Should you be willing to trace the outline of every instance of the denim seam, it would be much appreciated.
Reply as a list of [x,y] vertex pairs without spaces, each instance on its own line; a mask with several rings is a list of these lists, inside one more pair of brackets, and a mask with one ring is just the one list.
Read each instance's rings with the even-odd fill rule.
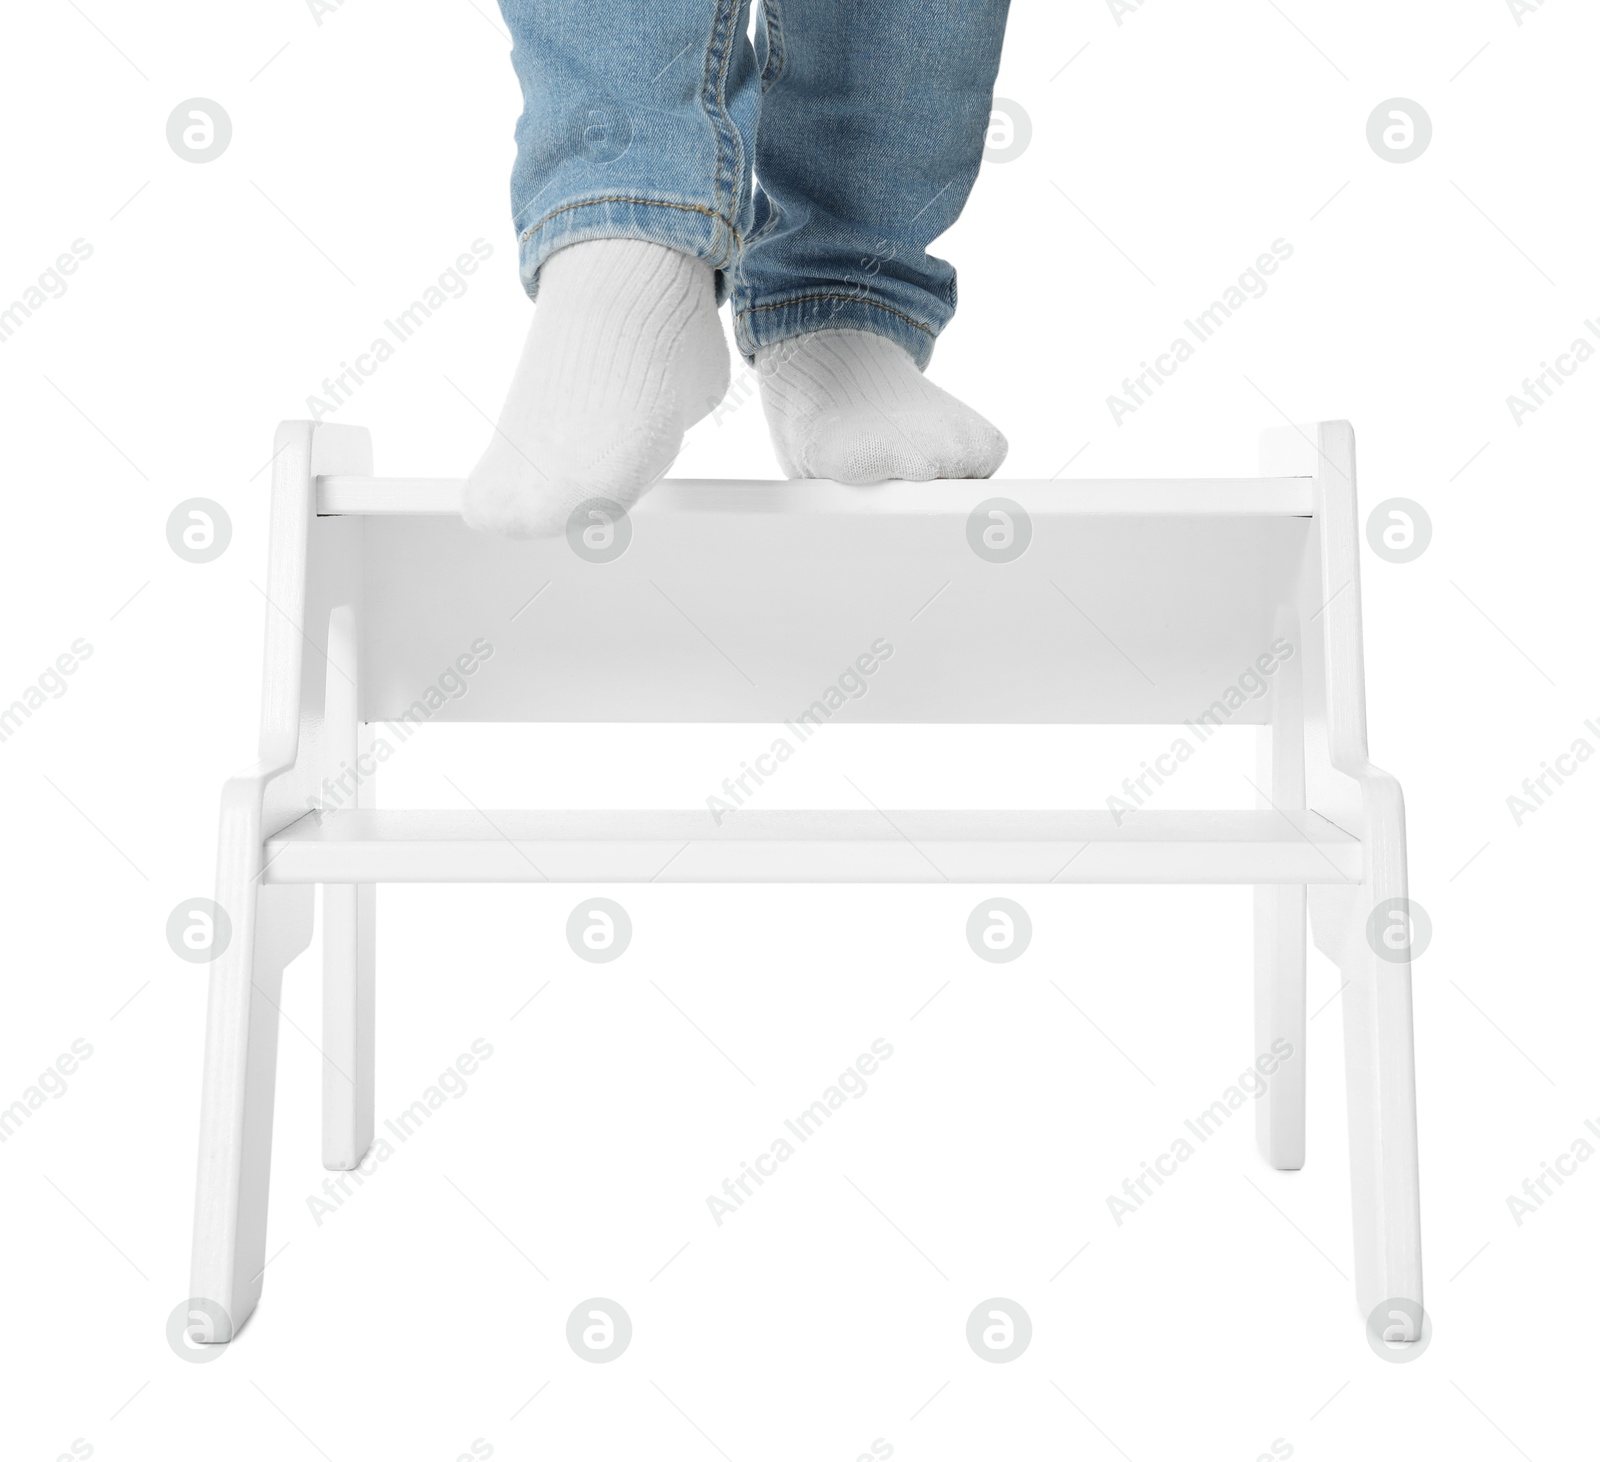
[[784,45],[782,13],[779,0],[762,0],[767,29],[769,54],[761,79],[763,96],[781,78],[786,62],[786,51]]
[[740,8],[740,0],[726,0],[726,23],[723,30],[721,63],[719,69],[717,92],[718,109],[728,136],[732,144],[732,156],[729,172],[726,211],[731,215],[736,212],[735,201],[743,163],[743,143],[727,107],[727,80],[732,57],[737,47],[734,23]]
[[727,228],[736,242],[743,243],[733,224],[721,213],[700,205],[686,204],[636,197],[611,196],[574,202],[552,210],[537,223],[519,236],[519,243],[525,243],[541,228],[552,219],[567,211],[592,206],[617,203],[667,208],[682,211],[692,211],[708,215]]
[[738,312],[739,317],[758,312],[783,309],[793,305],[822,300],[837,300],[865,305],[893,315],[932,337],[936,335],[932,329],[908,315],[878,302],[864,297],[840,294],[811,294],[773,303],[755,306],[748,306]]
[[719,0],[712,21],[712,26],[702,66],[702,87],[700,101],[712,126],[714,146],[713,181],[712,191],[714,203],[720,208],[721,200],[720,180],[722,175],[722,137],[720,127],[708,103],[711,92],[711,70],[718,26],[721,14],[721,0]]
[[[716,209],[710,211],[721,221],[725,221],[722,210],[732,215],[737,178],[738,136],[726,108],[726,78],[728,61],[733,48],[732,32],[734,15],[741,0],[717,0],[703,70],[702,105],[712,125],[715,147],[713,193]],[[731,168],[725,163],[726,145],[730,134],[734,142],[733,164]],[[713,82],[712,69],[714,59],[716,63],[716,74]],[[726,180],[726,206],[723,200]]]

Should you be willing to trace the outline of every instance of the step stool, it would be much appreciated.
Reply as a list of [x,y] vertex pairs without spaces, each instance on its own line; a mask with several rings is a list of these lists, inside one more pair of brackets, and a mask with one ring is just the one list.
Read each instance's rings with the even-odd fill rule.
[[[382,882],[702,882],[1235,883],[1255,886],[1255,1051],[1290,1044],[1258,1104],[1257,1142],[1274,1168],[1302,1167],[1305,1125],[1305,925],[1341,969],[1358,1308],[1422,1301],[1409,941],[1372,935],[1408,905],[1400,786],[1367,761],[1353,430],[1342,421],[1266,433],[1262,479],[885,483],[868,489],[827,482],[664,482],[616,523],[599,511],[576,540],[511,541],[472,533],[459,519],[460,481],[373,478],[369,433],[355,426],[285,422],[275,439],[260,760],[223,788],[216,898],[233,929],[210,968],[191,1300],[212,1342],[230,1341],[262,1292],[280,986],[285,966],[312,942],[315,883],[324,885],[323,1165],[353,1169],[373,1142],[375,884]],[[1257,725],[1259,806],[1239,811],[389,811],[372,806],[371,778],[334,790],[362,753],[366,726],[388,720],[787,723],[878,639],[892,648],[847,719],[887,723],[1180,724],[1195,719],[1278,641],[1295,648],[1270,677],[1271,692],[1234,709],[1228,723]],[[492,653],[463,696],[419,706],[418,694],[492,630]]]

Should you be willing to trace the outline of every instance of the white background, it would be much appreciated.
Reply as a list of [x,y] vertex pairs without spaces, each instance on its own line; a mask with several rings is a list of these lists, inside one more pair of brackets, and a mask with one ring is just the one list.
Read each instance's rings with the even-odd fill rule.
[[[9,703],[80,636],[94,655],[0,750],[8,915],[0,1104],[82,1038],[94,1055],[0,1150],[0,1453],[23,1462],[78,1456],[448,1460],[485,1446],[501,1457],[825,1459],[1032,1457],[1344,1458],[1380,1452],[1538,1460],[1591,1448],[1600,1162],[1588,1162],[1519,1228],[1505,1200],[1600,1119],[1593,1059],[1593,762],[1518,827],[1505,799],[1600,716],[1593,662],[1597,361],[1518,427],[1505,400],[1600,314],[1595,244],[1593,74],[1600,22],[1575,0],[1550,0],[1517,22],[1504,0],[1148,2],[1118,24],[1101,0],[1018,6],[998,89],[1032,118],[1032,145],[985,173],[940,251],[961,269],[962,307],[929,372],[1004,428],[1010,477],[1248,474],[1260,427],[1345,415],[1358,427],[1364,505],[1403,495],[1426,506],[1436,536],[1410,565],[1364,556],[1371,748],[1408,791],[1412,893],[1435,923],[1414,983],[1430,1350],[1404,1367],[1373,1356],[1354,1306],[1338,1009],[1311,1020],[1309,1162],[1300,1174],[1268,1170],[1243,1113],[1120,1229],[1105,1201],[1251,1061],[1248,889],[1023,889],[1035,942],[1014,965],[982,964],[963,939],[976,889],[617,888],[636,930],[622,961],[586,966],[563,940],[574,888],[385,889],[380,897],[378,1115],[398,1114],[478,1037],[495,1047],[468,1089],[320,1226],[316,947],[287,974],[265,1298],[240,1339],[215,1365],[180,1362],[163,1327],[186,1293],[205,977],[166,946],[167,912],[211,887],[218,787],[254,753],[271,431],[478,237],[494,245],[491,263],[333,418],[372,428],[380,474],[463,475],[481,448],[527,324],[505,199],[518,92],[487,0],[346,4],[319,23],[295,0],[238,7],[51,2],[7,15],[1,304],[81,237],[93,255],[0,349],[7,463],[0,700]],[[396,761],[379,794],[387,805],[454,805],[449,766],[481,805],[696,805],[766,731],[430,732]],[[766,802],[841,804],[846,773],[881,805],[1098,805],[1164,733],[946,735],[885,729],[832,734]],[[704,1199],[879,1036],[896,1049],[862,1096],[719,1229]],[[1278,237],[1294,258],[1151,403],[1117,427],[1105,398]],[[753,400],[692,432],[678,476],[774,476],[760,408]],[[585,1365],[565,1344],[566,1315],[593,1294],[627,1307],[635,1339],[614,1365]],[[967,1313],[994,1294],[1027,1307],[1035,1339],[1015,1364],[985,1365],[964,1341]],[[226,506],[235,537],[214,564],[186,564],[166,544],[167,514],[195,495]],[[1427,153],[1397,166],[1368,147],[1367,115],[1392,96],[1420,101],[1435,126]],[[168,148],[167,115],[197,95],[230,113],[232,145],[202,166]],[[1247,747],[1217,747],[1162,805],[1243,805]],[[1335,993],[1333,966],[1312,954],[1310,1009]]]

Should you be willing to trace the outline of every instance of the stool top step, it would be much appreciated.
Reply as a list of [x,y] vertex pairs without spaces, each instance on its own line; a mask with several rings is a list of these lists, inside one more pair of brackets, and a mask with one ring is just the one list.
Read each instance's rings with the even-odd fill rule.
[[[1033,516],[1206,516],[1311,517],[1314,481],[1308,477],[1191,479],[1010,479],[889,482],[863,487],[822,480],[667,480],[648,492],[633,509],[633,514],[677,513],[900,516],[967,516],[978,504],[997,497],[1018,503]],[[459,479],[393,478],[329,475],[317,478],[320,516],[376,515],[421,516],[459,515],[465,483]]]

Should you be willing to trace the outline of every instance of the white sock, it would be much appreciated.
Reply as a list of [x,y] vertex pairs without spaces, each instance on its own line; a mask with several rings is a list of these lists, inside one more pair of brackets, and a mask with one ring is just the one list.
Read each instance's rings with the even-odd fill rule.
[[989,478],[1008,452],[1006,439],[982,416],[927,380],[906,351],[882,335],[859,330],[829,329],[790,338],[758,350],[756,360],[764,409],[780,465],[790,478],[813,477],[863,485],[888,479]]
[[561,534],[572,511],[587,498],[606,498],[625,508],[666,471],[681,448],[684,432],[720,402],[729,384],[729,356],[715,301],[713,270],[699,259],[651,242],[607,238],[568,246],[545,259],[531,328],[493,439],[468,480],[462,514],[471,528],[520,537]]

